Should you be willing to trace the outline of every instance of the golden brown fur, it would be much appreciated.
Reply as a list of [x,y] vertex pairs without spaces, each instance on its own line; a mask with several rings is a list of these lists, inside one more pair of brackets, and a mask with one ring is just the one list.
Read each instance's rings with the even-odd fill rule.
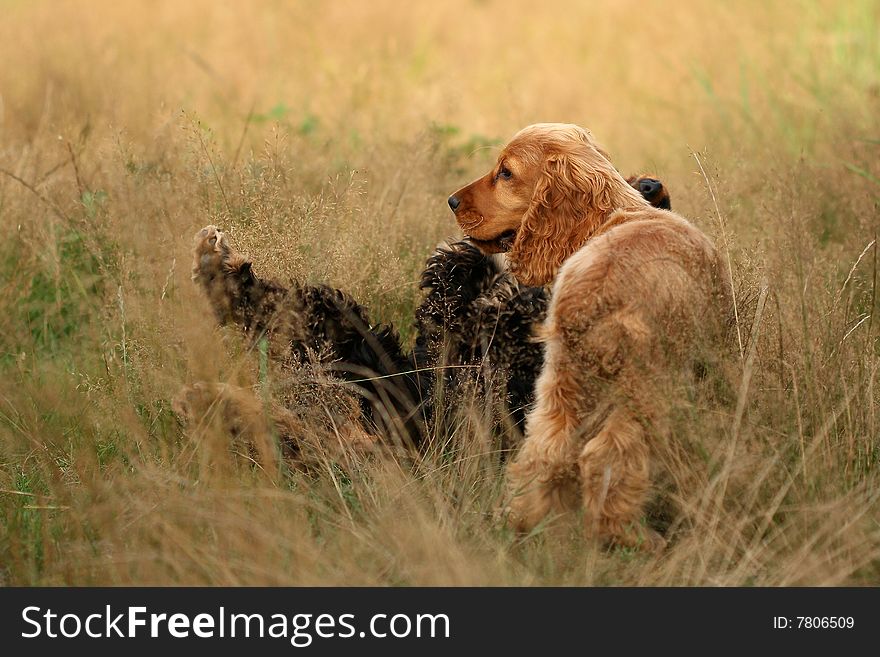
[[505,147],[492,170],[449,198],[460,226],[486,252],[507,251],[511,271],[526,285],[553,285],[548,315],[540,333],[545,345],[544,364],[536,385],[536,404],[526,419],[526,439],[508,470],[510,520],[521,530],[529,530],[550,515],[582,507],[587,530],[602,541],[631,546],[660,547],[663,537],[639,527],[651,487],[652,447],[664,429],[668,392],[675,389],[676,377],[689,371],[705,346],[719,343],[722,336],[729,284],[715,248],[702,232],[675,213],[654,208],[620,175],[588,131],[570,124],[539,124],[525,128]]

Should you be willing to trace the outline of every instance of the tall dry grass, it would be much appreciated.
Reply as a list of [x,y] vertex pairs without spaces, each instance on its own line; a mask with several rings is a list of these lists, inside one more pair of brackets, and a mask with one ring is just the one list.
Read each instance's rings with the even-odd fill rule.
[[[877,584],[880,573],[880,479],[878,475],[877,236],[880,190],[880,5],[875,2],[536,2],[135,3],[1,0],[0,10],[0,411],[0,584],[554,584],[703,585]],[[436,437],[443,446],[416,462],[388,457],[341,464],[316,447],[317,470],[304,474],[281,462],[261,468],[231,451],[229,440],[210,423],[182,429],[169,407],[182,382],[215,380],[267,387],[258,360],[235,331],[218,329],[188,276],[191,235],[205,223],[221,224],[256,261],[262,274],[333,283],[368,303],[374,317],[394,321],[408,335],[421,263],[438,240],[457,232],[444,204],[447,193],[485,168],[499,145],[521,126],[545,119],[590,126],[624,171],[652,170],[667,181],[675,208],[713,236],[729,255],[737,289],[742,358],[734,357],[730,384],[711,398],[691,397],[676,408],[673,437],[687,457],[670,450],[670,470],[679,480],[674,544],[660,557],[601,551],[580,537],[541,533],[522,540],[506,531],[495,515],[503,470],[478,399]]]

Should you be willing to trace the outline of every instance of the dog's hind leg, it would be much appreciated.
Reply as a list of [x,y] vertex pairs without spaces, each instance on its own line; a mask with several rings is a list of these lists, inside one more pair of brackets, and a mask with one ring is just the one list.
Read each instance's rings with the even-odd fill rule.
[[627,409],[619,407],[611,412],[595,436],[586,443],[578,458],[584,509],[584,522],[587,533],[606,543],[652,551],[663,549],[665,540],[653,530],[639,525],[650,487],[649,450],[643,424]]
[[526,439],[516,457],[507,470],[509,500],[507,509],[509,522],[520,531],[529,531],[550,514],[562,513],[577,506],[577,473],[574,467],[578,421],[577,404],[579,389],[576,372],[562,363],[564,354],[558,342],[550,331],[546,349],[546,365],[536,384],[537,403],[527,418]]

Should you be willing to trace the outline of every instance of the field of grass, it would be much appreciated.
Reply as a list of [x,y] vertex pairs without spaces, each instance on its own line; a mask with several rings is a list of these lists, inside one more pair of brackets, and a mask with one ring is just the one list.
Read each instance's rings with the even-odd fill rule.
[[[531,2],[508,0],[433,2],[147,2],[0,0],[0,521],[0,585],[198,584],[219,585],[815,585],[880,584],[880,459],[877,296],[880,175],[880,2],[869,0],[798,2]],[[265,275],[324,282],[346,289],[409,338],[420,267],[439,240],[459,233],[444,201],[449,193],[485,170],[501,144],[522,126],[539,121],[569,121],[590,127],[623,172],[651,171],[667,182],[675,209],[709,233],[730,257],[738,294],[741,345],[726,401],[706,406],[697,399],[676,409],[673,436],[692,448],[673,542],[661,556],[600,550],[576,532],[515,537],[496,516],[504,469],[477,403],[439,436],[448,446],[414,463],[389,456],[343,467],[327,455],[308,475],[286,466],[259,467],[230,448],[229,438],[210,424],[184,428],[169,406],[182,384],[205,379],[268,387],[256,355],[235,330],[218,328],[189,274],[191,237],[205,223],[222,225]]]

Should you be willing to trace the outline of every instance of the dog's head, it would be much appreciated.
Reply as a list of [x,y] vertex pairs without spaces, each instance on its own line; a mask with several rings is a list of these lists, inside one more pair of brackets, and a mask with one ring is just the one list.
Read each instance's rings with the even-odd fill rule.
[[569,124],[536,124],[521,130],[501,152],[493,168],[486,174],[454,193],[448,200],[458,223],[472,242],[485,253],[507,252],[511,269],[520,281],[527,285],[542,285],[551,281],[562,262],[579,248],[616,208],[647,207],[645,201],[614,168],[607,154],[594,140],[590,132],[578,126]]

